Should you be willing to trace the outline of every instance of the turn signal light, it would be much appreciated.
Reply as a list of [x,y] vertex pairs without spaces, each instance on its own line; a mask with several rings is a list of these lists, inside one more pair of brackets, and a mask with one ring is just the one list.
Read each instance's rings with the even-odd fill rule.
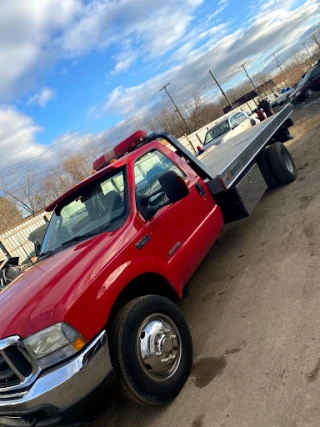
[[86,344],[85,340],[81,337],[78,337],[72,344],[73,348],[77,351],[81,350],[85,345]]

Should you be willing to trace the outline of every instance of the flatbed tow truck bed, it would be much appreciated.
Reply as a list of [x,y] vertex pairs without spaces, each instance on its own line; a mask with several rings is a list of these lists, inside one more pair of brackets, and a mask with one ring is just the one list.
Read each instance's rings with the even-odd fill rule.
[[167,140],[205,181],[208,187],[223,211],[225,221],[230,222],[240,219],[249,215],[263,195],[268,187],[261,168],[260,154],[266,146],[278,141],[283,141],[283,134],[294,124],[290,118],[293,110],[292,104],[287,104],[283,109],[273,116],[264,121],[257,124],[250,129],[236,136],[225,143],[196,157],[171,135],[164,133],[153,134],[148,137],[148,141],[160,138]]
[[209,152],[204,152],[199,159],[210,178],[216,185],[211,185],[214,193],[224,190],[230,189],[242,173],[252,162],[263,147],[267,145],[270,139],[292,114],[293,108],[292,104],[289,104],[280,111],[280,112],[264,121],[257,124],[248,130],[240,134],[229,140],[224,144],[218,146],[213,150]]

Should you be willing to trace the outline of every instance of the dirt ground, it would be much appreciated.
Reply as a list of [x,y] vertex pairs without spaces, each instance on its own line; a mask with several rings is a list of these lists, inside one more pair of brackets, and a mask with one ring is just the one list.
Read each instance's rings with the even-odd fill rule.
[[295,107],[293,118],[296,124],[292,130],[295,139],[287,144],[296,162],[299,175],[297,181],[290,185],[267,193],[252,216],[244,220],[227,226],[219,244],[214,246],[192,279],[189,288],[189,296],[179,304],[189,323],[194,340],[195,362],[191,376],[178,398],[170,405],[163,408],[143,407],[127,401],[120,393],[116,384],[111,397],[106,395],[104,412],[86,427],[121,427],[130,426],[153,427],[308,427],[320,425],[320,312],[320,226],[319,220],[320,197],[320,98],[315,98],[307,103]]

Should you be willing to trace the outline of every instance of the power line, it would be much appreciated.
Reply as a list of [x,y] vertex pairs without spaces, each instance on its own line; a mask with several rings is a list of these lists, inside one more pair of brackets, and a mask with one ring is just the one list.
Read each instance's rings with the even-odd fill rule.
[[[33,170],[35,171],[24,173],[22,176],[19,170],[17,170],[12,174],[17,174],[17,179],[20,181],[15,183],[13,187],[8,188],[8,190],[13,195],[18,193],[29,188],[28,184],[27,186],[20,185],[24,178],[28,178],[33,172],[39,176],[35,178],[35,184],[42,180],[43,175],[39,172],[45,171],[49,171],[47,167],[42,167],[44,168]],[[75,148],[73,147],[84,145],[88,143],[87,141],[81,141],[81,143],[75,144],[67,148]],[[174,110],[169,110],[163,115],[166,117],[170,117]],[[99,136],[105,133],[109,133],[110,129],[107,130],[98,134]],[[118,143],[123,139],[117,139],[113,145]],[[129,122],[133,122],[137,116],[134,116]],[[120,124],[127,126],[128,121]],[[4,193],[8,193],[6,190],[2,190]],[[161,123],[159,123],[161,128]],[[58,153],[53,153],[56,154]],[[12,182],[12,177],[11,180]],[[1,192],[1,188],[0,191]]]
[[46,152],[43,154],[21,162],[12,164],[12,165],[2,168],[0,172],[0,176],[2,175],[6,175],[16,169],[23,167],[27,167],[39,162],[39,161],[46,160],[50,158],[55,155],[57,155],[59,151],[66,149],[73,149],[76,147],[80,147],[89,143],[88,138],[92,137],[96,139],[101,139],[104,137],[106,137],[119,127],[126,126],[131,123],[135,121],[144,111],[149,110],[149,107],[146,107],[137,114],[126,120],[125,123],[123,122],[118,123],[110,128],[95,135],[91,134],[87,135],[78,142],[75,143],[69,142],[60,145],[54,148],[48,148]]

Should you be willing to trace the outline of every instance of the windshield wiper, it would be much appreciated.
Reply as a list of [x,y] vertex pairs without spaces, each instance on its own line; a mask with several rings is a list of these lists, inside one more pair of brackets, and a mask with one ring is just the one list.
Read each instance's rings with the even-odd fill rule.
[[76,242],[86,238],[91,237],[99,233],[96,232],[94,233],[90,233],[82,235],[76,236],[72,238],[61,243],[61,246],[64,246],[73,242]]
[[42,253],[41,252],[37,260],[38,261],[46,257],[48,257],[52,255],[55,251],[54,250],[50,250]]
[[109,225],[104,226],[93,232],[81,235],[75,236],[72,238],[62,243],[61,245],[64,246],[68,244],[82,240],[99,234],[102,232],[107,230],[112,224],[107,224]]

